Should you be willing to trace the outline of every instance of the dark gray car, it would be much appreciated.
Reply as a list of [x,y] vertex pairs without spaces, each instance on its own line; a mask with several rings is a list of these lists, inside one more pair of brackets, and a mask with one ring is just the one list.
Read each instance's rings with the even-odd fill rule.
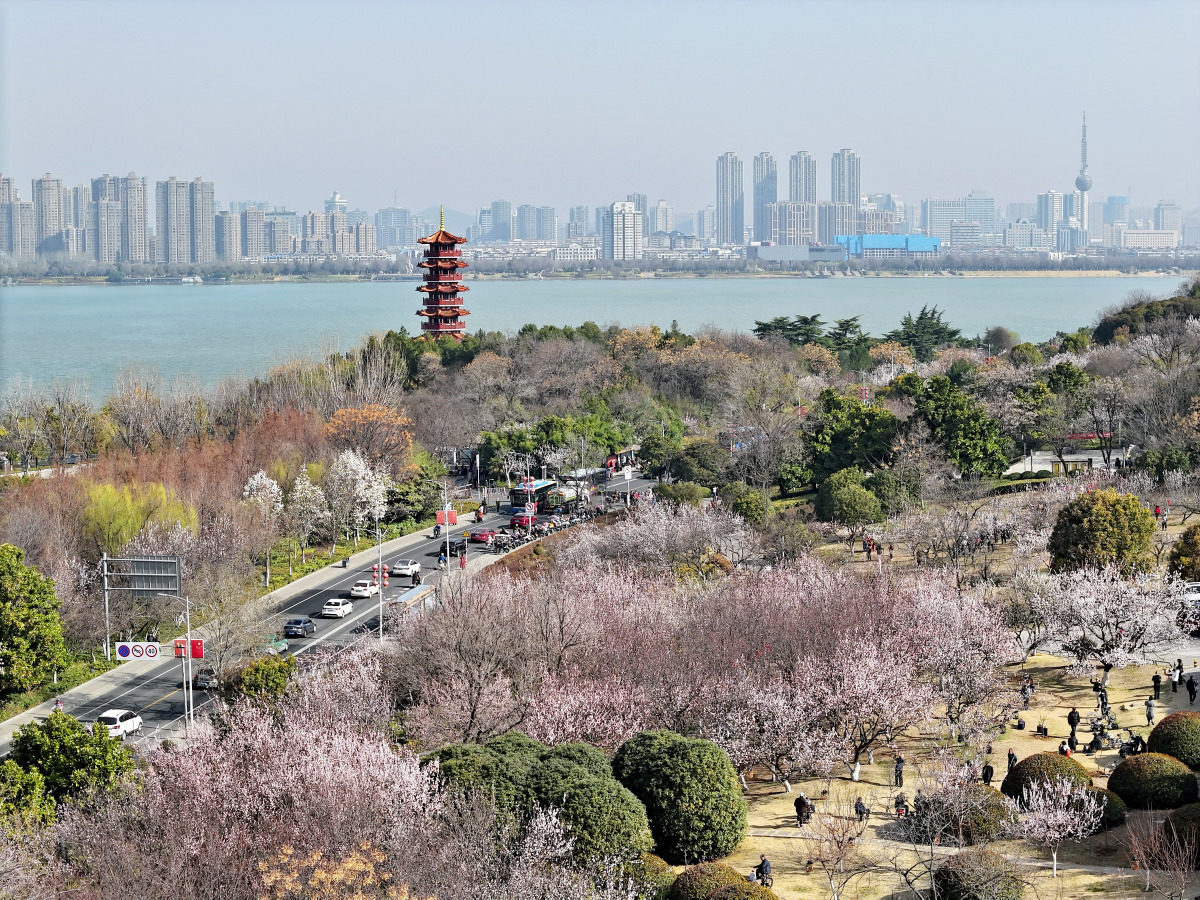
[[297,617],[288,620],[284,627],[284,636],[288,638],[295,637],[310,637],[315,635],[316,629],[316,624],[314,620],[308,617]]

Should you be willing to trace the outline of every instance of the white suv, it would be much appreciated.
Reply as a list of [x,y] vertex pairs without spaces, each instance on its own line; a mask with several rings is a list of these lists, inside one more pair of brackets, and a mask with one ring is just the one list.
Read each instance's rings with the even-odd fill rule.
[[420,575],[422,567],[420,561],[410,559],[408,560],[400,560],[394,563],[392,567],[391,574],[398,577],[403,576],[410,577],[415,574]]
[[107,729],[109,737],[123,739],[128,734],[141,732],[143,723],[141,717],[134,712],[126,710],[110,709],[98,716],[96,721]]
[[339,598],[330,598],[324,605],[322,611],[322,616],[342,618],[353,612],[353,605],[350,601]]

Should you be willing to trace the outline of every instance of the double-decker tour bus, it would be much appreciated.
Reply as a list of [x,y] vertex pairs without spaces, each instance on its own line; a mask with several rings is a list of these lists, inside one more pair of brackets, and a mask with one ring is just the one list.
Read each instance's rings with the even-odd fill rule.
[[518,483],[510,492],[510,505],[514,512],[521,511],[526,504],[535,504],[538,512],[546,512],[549,508],[549,496],[557,487],[557,482],[550,480],[538,480],[530,479]]

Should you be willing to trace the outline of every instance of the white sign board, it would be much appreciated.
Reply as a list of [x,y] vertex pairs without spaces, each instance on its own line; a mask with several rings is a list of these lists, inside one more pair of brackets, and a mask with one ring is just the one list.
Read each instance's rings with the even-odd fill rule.
[[160,647],[157,642],[116,642],[116,657],[121,661],[147,659],[155,659],[159,658]]
[[623,470],[624,481],[630,481],[632,478],[632,466],[625,466]]
[[525,514],[530,515],[534,515],[537,510],[536,504],[532,503],[527,503],[524,507]]

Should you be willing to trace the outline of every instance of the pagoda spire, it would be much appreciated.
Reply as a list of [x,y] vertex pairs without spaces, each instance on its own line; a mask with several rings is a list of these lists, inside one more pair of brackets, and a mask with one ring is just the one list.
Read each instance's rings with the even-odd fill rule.
[[424,295],[423,308],[417,311],[417,315],[423,317],[422,332],[436,338],[446,334],[459,342],[465,337],[465,326],[461,319],[470,312],[463,307],[459,294],[470,289],[460,281],[459,270],[467,266],[457,245],[466,243],[466,239],[445,231],[444,204],[440,211],[440,227],[436,233],[419,239],[418,243],[426,246],[424,259],[417,265],[424,270],[423,284],[416,289]]

